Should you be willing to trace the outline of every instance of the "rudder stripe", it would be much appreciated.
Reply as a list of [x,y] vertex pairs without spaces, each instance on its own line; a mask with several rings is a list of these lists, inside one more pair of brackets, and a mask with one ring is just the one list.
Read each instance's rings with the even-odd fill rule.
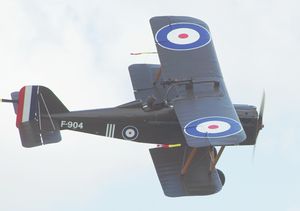
[[18,108],[16,124],[16,125],[18,128],[21,123],[27,122],[35,118],[37,110],[38,94],[38,86],[25,86],[20,90],[18,98]]

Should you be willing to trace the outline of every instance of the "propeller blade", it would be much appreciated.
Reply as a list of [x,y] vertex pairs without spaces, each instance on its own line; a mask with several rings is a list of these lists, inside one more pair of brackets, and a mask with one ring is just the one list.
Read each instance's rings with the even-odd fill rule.
[[252,156],[252,160],[254,163],[256,151],[256,144],[253,145]]
[[260,108],[258,122],[258,129],[257,127],[258,131],[257,132],[263,128],[264,127],[263,122],[263,116],[265,104],[265,92],[264,90],[261,103]]
[[[256,133],[257,133],[256,140],[258,135],[260,130],[263,129],[264,125],[263,124],[263,118],[265,103],[265,91],[263,91],[263,94],[260,107],[259,116],[257,122],[257,129]],[[256,141],[255,139],[255,144],[253,146],[252,159],[254,162],[256,149],[257,139]]]

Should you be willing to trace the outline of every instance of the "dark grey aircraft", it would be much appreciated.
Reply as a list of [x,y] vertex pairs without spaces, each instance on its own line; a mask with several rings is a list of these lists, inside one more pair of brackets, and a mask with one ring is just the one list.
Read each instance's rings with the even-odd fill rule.
[[255,145],[258,134],[263,127],[262,121],[264,104],[264,96],[261,105],[261,110],[259,114],[254,106],[248,105],[233,105],[227,92],[219,66],[208,26],[203,22],[195,18],[178,16],[152,17],[150,21],[161,65],[159,64],[135,64],[128,67],[136,100],[113,108],[78,111],[69,111],[57,97],[48,88],[41,86],[25,86],[18,92],[13,92],[11,100],[1,100],[5,102],[13,102],[16,115],[16,125],[19,130],[22,145],[29,148],[52,143],[58,143],[61,139],[60,130],[71,130],[135,142],[157,144],[157,148],[149,149],[158,176],[165,195],[172,197],[214,194],[221,190],[225,182],[225,176],[216,166],[225,146],[250,145]]

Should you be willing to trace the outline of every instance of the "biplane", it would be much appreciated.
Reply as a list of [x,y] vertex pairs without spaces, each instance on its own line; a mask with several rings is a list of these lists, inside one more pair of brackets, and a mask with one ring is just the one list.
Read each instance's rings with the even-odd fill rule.
[[225,146],[255,145],[259,131],[263,128],[263,114],[265,97],[263,97],[259,114],[256,107],[251,105],[232,104],[225,85],[214,48],[210,30],[205,22],[191,17],[173,16],[151,17],[150,22],[159,58],[161,64],[134,64],[128,67],[134,92],[135,100],[125,104],[111,108],[77,111],[69,111],[49,88],[33,85],[25,86],[18,91],[11,94],[12,99],[2,99],[2,102],[9,102],[13,103],[16,116],[16,125],[18,129],[23,147],[29,148],[54,143],[61,141],[61,130],[70,130],[134,142],[156,144],[154,148],[149,150],[162,188],[166,196],[172,197],[206,195],[217,193],[221,190],[225,182],[225,177],[221,170],[215,168]]

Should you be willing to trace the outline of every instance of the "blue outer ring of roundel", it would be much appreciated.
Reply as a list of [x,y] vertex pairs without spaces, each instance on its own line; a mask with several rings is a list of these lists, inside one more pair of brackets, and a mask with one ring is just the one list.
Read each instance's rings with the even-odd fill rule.
[[[221,138],[230,136],[238,133],[242,131],[242,129],[241,124],[233,119],[224,117],[206,117],[204,118],[197,119],[193,121],[192,121],[189,123],[184,127],[184,132],[188,135],[197,138]],[[204,123],[209,121],[220,121],[228,123],[231,127],[227,130],[223,132],[217,133],[204,133],[200,132],[196,129],[199,124]]]
[[[138,135],[139,137],[139,132],[137,128],[133,126],[125,126],[127,127],[123,128],[122,133],[122,135],[125,140],[129,140],[133,141],[133,140],[137,139]],[[126,134],[126,132],[128,129],[132,129],[135,133],[136,134],[132,137],[128,137]]]
[[[210,34],[208,30],[204,27],[200,25],[196,24],[188,23],[173,23],[173,24],[165,26],[159,30],[157,32],[155,37],[156,41],[161,47],[172,50],[183,50],[181,51],[187,50],[191,50],[195,49],[200,48],[208,44],[211,40]],[[170,42],[167,38],[168,33],[172,31],[173,30],[178,29],[180,28],[187,28],[192,29],[196,31],[200,34],[200,38],[196,41],[192,43],[186,44],[178,44]]]

